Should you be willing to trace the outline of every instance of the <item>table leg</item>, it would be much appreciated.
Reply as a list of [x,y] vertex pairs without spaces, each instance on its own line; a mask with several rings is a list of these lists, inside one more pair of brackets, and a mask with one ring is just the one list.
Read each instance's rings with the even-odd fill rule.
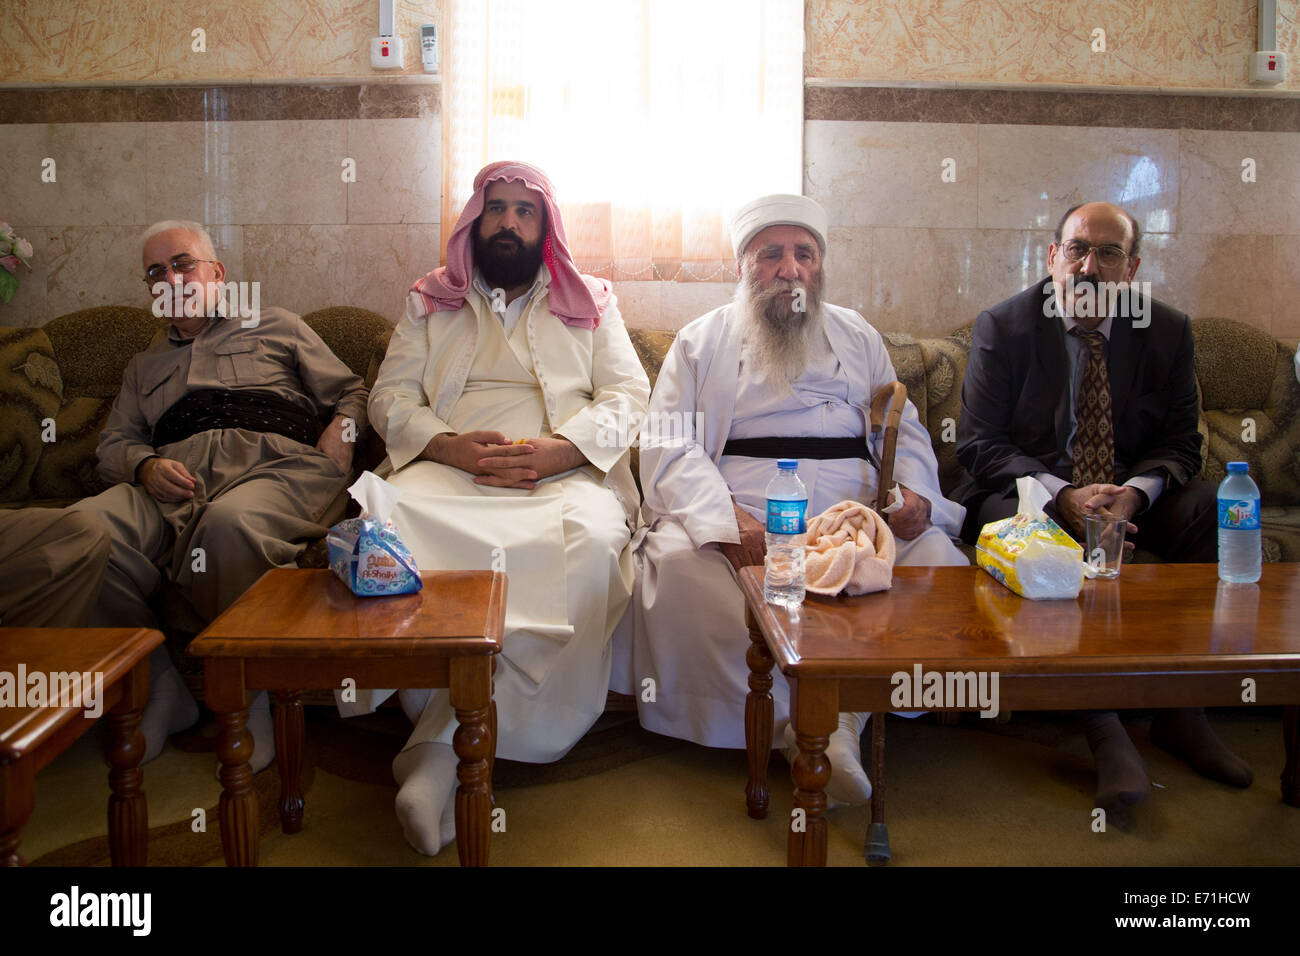
[[147,745],[139,729],[143,709],[148,700],[149,674],[149,658],[145,657],[121,682],[121,697],[107,715],[108,730],[107,759],[110,765],[109,781],[111,794],[108,809],[108,824],[111,862],[113,866],[145,866],[147,862],[148,819],[146,798],[142,788],[143,776],[140,766]]
[[1300,704],[1283,707],[1283,727],[1286,761],[1282,774],[1282,793],[1284,802],[1292,806],[1300,807]]
[[35,796],[34,787],[34,754],[12,763],[0,763],[0,867],[15,867],[24,865],[24,861],[17,851],[21,838],[21,831],[34,809]]
[[746,616],[751,644],[747,650],[746,659],[750,670],[749,687],[745,708],[745,734],[749,773],[746,791],[748,815],[756,820],[766,818],[770,796],[767,775],[773,736],[774,705],[770,691],[773,684],[771,673],[774,660],[759,629],[752,611],[747,607]]
[[298,691],[276,691],[273,720],[277,770],[281,781],[279,811],[282,833],[293,834],[301,831],[305,805],[301,789],[301,773],[305,736],[304,712]]
[[249,760],[253,749],[253,739],[247,728],[248,707],[245,698],[243,661],[236,658],[206,658],[205,663],[205,687],[208,706],[214,711],[218,725],[217,752],[221,764],[220,777],[223,788],[219,808],[223,851],[227,866],[256,866],[258,858],[258,807]]
[[827,825],[824,816],[827,806],[827,799],[824,791],[831,774],[831,764],[825,753],[829,736],[837,728],[838,688],[834,681],[791,680],[791,716],[795,729],[799,752],[790,772],[795,785],[794,804],[788,839],[788,866],[825,866],[827,858]]
[[459,783],[455,797],[455,819],[459,858],[462,866],[483,866],[487,864],[490,834],[491,794],[488,780],[489,758],[493,744],[490,725],[492,708],[490,659],[486,657],[457,657],[451,661],[450,697],[458,722],[452,744],[459,761],[457,772]]
[[494,696],[495,688],[495,673],[497,665],[497,656],[493,654],[491,668],[492,676],[490,688],[491,700],[489,721],[490,747],[488,758],[488,778],[487,782],[492,805],[495,809],[494,776],[495,758],[498,738],[497,707]]

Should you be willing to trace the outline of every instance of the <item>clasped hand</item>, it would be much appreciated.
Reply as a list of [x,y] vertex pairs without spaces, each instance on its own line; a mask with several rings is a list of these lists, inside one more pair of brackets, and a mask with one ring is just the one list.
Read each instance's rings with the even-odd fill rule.
[[[1091,514],[1104,514],[1131,519],[1143,505],[1143,495],[1134,487],[1101,483],[1080,487],[1066,486],[1058,493],[1055,504],[1058,515],[1076,538],[1083,539],[1086,531],[1085,517]],[[1131,538],[1139,529],[1129,520],[1124,545],[1124,558],[1130,556],[1136,547]]]
[[530,438],[519,444],[511,444],[502,432],[480,430],[457,435],[443,434],[434,437],[426,448],[424,457],[462,470],[475,476],[475,483],[497,487],[533,489],[537,481],[585,464],[587,459],[570,440],[559,436]]

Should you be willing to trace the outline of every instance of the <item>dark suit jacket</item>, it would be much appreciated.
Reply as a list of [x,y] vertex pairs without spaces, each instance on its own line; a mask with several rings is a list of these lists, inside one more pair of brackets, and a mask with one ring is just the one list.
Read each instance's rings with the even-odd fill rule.
[[[952,497],[973,512],[990,493],[1004,494],[1019,477],[1048,471],[1070,481],[1072,468],[1053,464],[1063,457],[1070,430],[1069,368],[1063,322],[1050,308],[1052,289],[1050,277],[977,316],[962,392],[962,415],[958,431],[957,456],[966,473]],[[1198,395],[1194,369],[1194,343],[1187,315],[1151,298],[1148,327],[1135,329],[1132,318],[1116,317],[1112,323],[1108,351],[1116,456],[1116,482],[1153,469],[1165,469],[1169,490],[1181,486],[1202,470],[1202,439],[1198,431]]]

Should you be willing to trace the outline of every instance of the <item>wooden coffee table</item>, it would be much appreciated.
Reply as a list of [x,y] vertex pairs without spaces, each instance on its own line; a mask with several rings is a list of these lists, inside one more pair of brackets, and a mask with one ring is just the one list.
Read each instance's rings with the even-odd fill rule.
[[502,641],[507,585],[505,574],[487,571],[423,572],[423,590],[413,595],[359,599],[329,570],[274,569],[265,574],[190,645],[189,653],[204,658],[206,704],[216,715],[219,728],[217,747],[223,791],[220,802],[222,845],[227,865],[256,865],[258,856],[258,812],[249,763],[253,741],[247,730],[247,691],[265,689],[274,692],[276,761],[281,778],[280,818],[283,833],[299,832],[305,807],[299,784],[305,722],[299,692],[307,689],[376,688],[448,688],[459,725],[452,742],[459,761],[455,813],[458,851],[461,865],[487,865],[492,767],[495,752],[496,712],[492,697],[492,674]]
[[[149,691],[149,654],[165,640],[161,631],[147,629],[13,628],[0,628],[0,669],[17,682],[22,664],[26,675],[43,674],[48,688],[50,675],[92,674],[102,674],[102,700],[98,701],[110,729],[106,755],[110,765],[108,827],[111,859],[113,866],[144,866],[147,861],[147,806],[139,765],[146,747],[138,728]],[[87,716],[83,706],[0,706],[0,866],[19,866],[23,862],[17,851],[22,828],[35,808],[35,775],[90,728],[99,719]]]
[[892,590],[855,598],[810,596],[798,613],[763,602],[762,567],[743,568],[739,576],[746,600],[751,642],[747,655],[751,687],[746,706],[746,735],[750,772],[746,799],[751,817],[764,818],[768,807],[767,767],[773,734],[772,665],[778,665],[790,685],[790,712],[800,751],[792,769],[795,808],[804,810],[805,826],[788,834],[789,865],[826,865],[825,787],[832,770],[824,752],[840,711],[884,713],[898,709],[975,709],[895,706],[891,701],[897,672],[985,672],[998,674],[1000,710],[1068,710],[1243,705],[1243,680],[1254,680],[1256,706],[1284,706],[1283,800],[1300,807],[1300,640],[1300,564],[1265,564],[1259,586],[1219,588],[1216,565],[1158,564],[1126,565],[1116,581],[1086,581],[1076,601],[1022,600],[977,567],[895,567]]

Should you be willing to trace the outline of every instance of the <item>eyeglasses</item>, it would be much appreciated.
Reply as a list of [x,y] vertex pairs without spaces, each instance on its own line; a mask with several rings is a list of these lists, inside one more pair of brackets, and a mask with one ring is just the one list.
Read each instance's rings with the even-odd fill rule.
[[1103,267],[1110,268],[1118,267],[1131,257],[1121,247],[1111,244],[1100,246],[1094,246],[1079,239],[1071,239],[1063,242],[1060,248],[1066,259],[1071,262],[1076,262],[1086,259],[1090,252],[1095,253],[1097,262]]
[[160,263],[152,265],[147,269],[143,281],[150,283],[165,279],[169,269],[173,272],[180,275],[186,275],[194,271],[200,263],[212,263],[218,260],[200,260],[186,254],[174,256],[167,264]]

